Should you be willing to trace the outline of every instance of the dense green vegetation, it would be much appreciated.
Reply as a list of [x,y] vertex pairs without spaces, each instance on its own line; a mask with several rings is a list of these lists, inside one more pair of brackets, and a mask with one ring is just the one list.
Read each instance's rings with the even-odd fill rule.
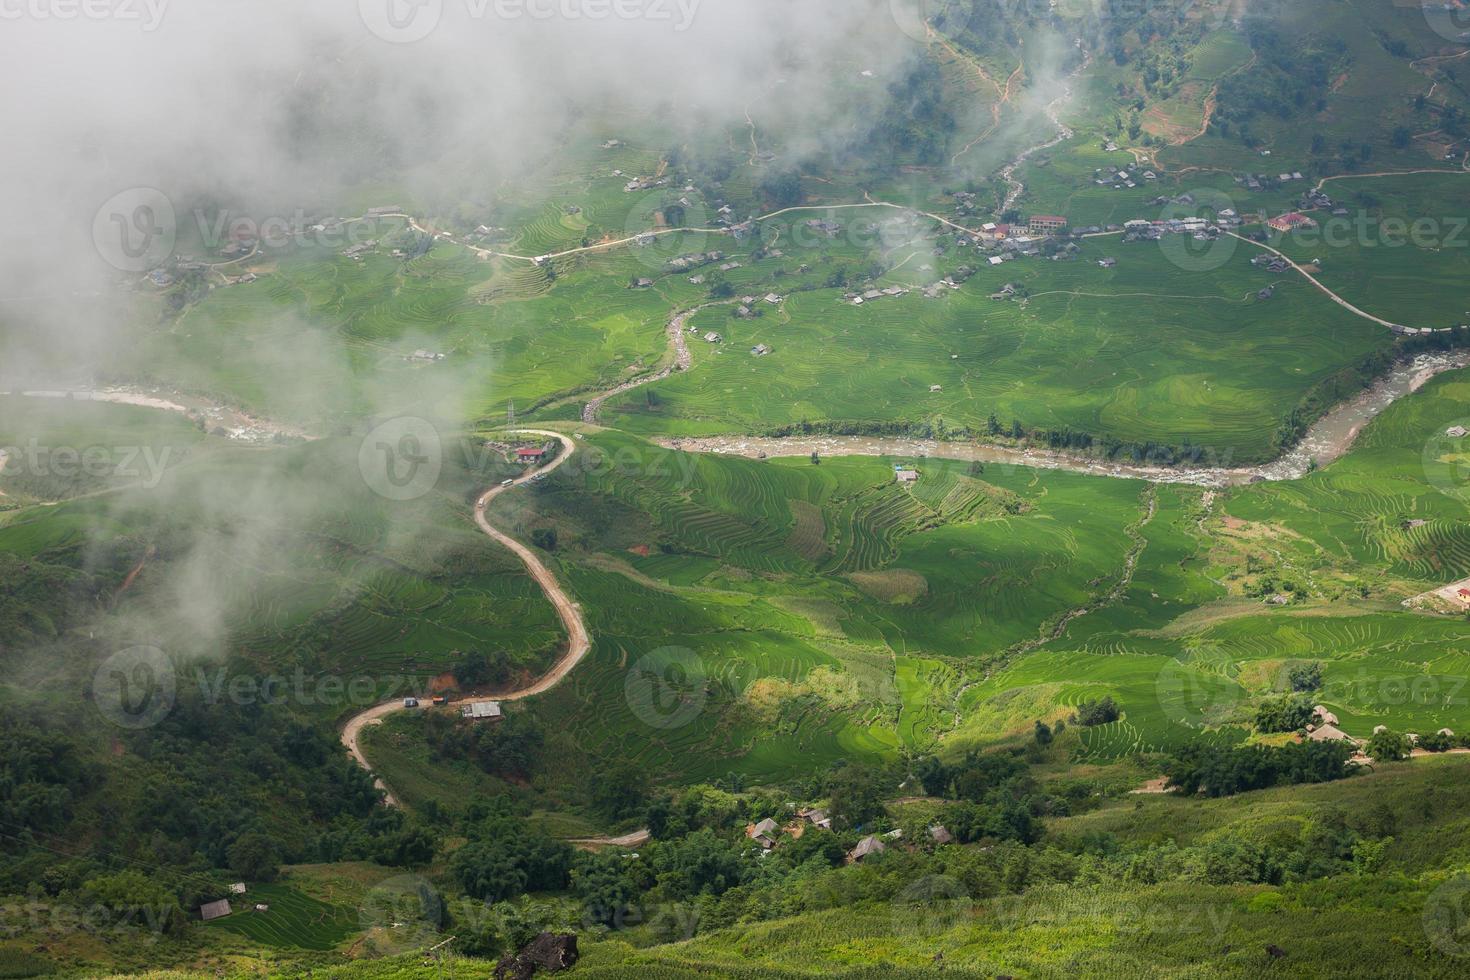
[[[972,241],[980,226],[1054,211],[1076,228],[1234,207],[1254,234],[1369,315],[1420,328],[1463,324],[1466,90],[1454,45],[1418,5],[1314,0],[1288,8],[1061,2],[1051,6],[938,2],[899,60],[873,72],[858,50],[822,83],[841,119],[819,153],[774,77],[737,120],[610,106],[568,113],[553,153],[467,202],[403,193],[431,182],[390,171],[333,203],[344,216],[396,199],[415,215],[375,218],[362,254],[297,241],[215,269],[177,267],[173,285],[133,284],[118,320],[128,348],[99,382],[216,407],[199,415],[14,392],[0,393],[0,933],[0,976],[134,974],[386,978],[482,972],[548,929],[580,936],[579,977],[1141,976],[1455,976],[1464,971],[1453,901],[1465,884],[1470,631],[1450,583],[1470,577],[1470,374],[1437,376],[1372,420],[1347,455],[1298,479],[1218,488],[914,455],[842,456],[821,438],[866,435],[1084,452],[1167,467],[1266,463],[1405,355],[1465,348],[1466,331],[1399,338],[1233,235],[1131,241],[1114,228],[992,265],[999,246]],[[504,695],[542,677],[565,648],[564,625],[523,563],[476,527],[475,500],[524,472],[511,453],[526,423],[572,434],[570,460],[498,496],[485,518],[531,548],[576,604],[592,649],[558,685],[479,724],[430,699]],[[808,436],[800,455],[769,459],[668,449],[684,436]],[[436,467],[437,479],[404,502],[368,472],[383,451]],[[423,699],[361,733],[371,775],[343,751],[338,728],[365,707]],[[227,408],[272,418],[308,435],[248,441],[207,420]],[[1255,218],[1301,207],[1327,227],[1265,237]],[[438,446],[378,435],[387,418],[430,418]],[[1304,195],[1315,185],[1348,211],[1345,235]],[[1328,718],[1357,742],[1306,739]],[[666,331],[684,316],[687,371]],[[204,923],[201,907],[228,897],[233,914]]]

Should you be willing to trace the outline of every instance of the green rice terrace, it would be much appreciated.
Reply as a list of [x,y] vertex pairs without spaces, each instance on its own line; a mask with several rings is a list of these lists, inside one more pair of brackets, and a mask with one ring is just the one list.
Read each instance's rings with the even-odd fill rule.
[[1461,9],[1409,0],[1184,3],[775,0],[628,18],[507,16],[440,5],[184,12],[93,49],[27,11],[0,74],[55,94],[39,112],[8,110],[18,208],[0,279],[0,978],[696,978],[1464,977],[1470,958],[1470,308],[1470,89]]

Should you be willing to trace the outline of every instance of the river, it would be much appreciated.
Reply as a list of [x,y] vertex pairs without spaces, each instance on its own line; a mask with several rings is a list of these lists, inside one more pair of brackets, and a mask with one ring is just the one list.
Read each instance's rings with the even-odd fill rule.
[[1263,481],[1278,482],[1298,479],[1310,472],[1313,465],[1324,466],[1344,456],[1366,424],[1402,396],[1418,390],[1436,374],[1470,365],[1470,351],[1447,354],[1423,354],[1396,366],[1369,389],[1323,416],[1296,447],[1269,464],[1253,467],[1164,467],[1121,463],[1083,454],[970,443],[895,437],[839,436],[827,435],[789,438],[733,436],[655,440],[662,446],[685,451],[747,456],[753,458],[808,456],[814,451],[823,456],[876,456],[914,459],[931,457],[1060,470],[1105,477],[1147,480],[1154,483],[1192,485],[1217,489]]

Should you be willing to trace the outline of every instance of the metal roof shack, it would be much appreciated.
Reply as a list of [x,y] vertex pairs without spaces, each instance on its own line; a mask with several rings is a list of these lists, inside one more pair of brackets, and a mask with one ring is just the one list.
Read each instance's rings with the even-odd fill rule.
[[222,900],[201,904],[200,911],[201,919],[206,922],[232,915],[232,909],[228,900]]

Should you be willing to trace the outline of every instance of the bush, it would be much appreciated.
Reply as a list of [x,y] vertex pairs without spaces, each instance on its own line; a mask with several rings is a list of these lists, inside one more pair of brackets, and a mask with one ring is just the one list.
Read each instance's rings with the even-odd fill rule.
[[1322,674],[1323,666],[1319,661],[1301,664],[1294,664],[1288,670],[1288,680],[1293,692],[1308,692],[1320,690],[1323,683]]

